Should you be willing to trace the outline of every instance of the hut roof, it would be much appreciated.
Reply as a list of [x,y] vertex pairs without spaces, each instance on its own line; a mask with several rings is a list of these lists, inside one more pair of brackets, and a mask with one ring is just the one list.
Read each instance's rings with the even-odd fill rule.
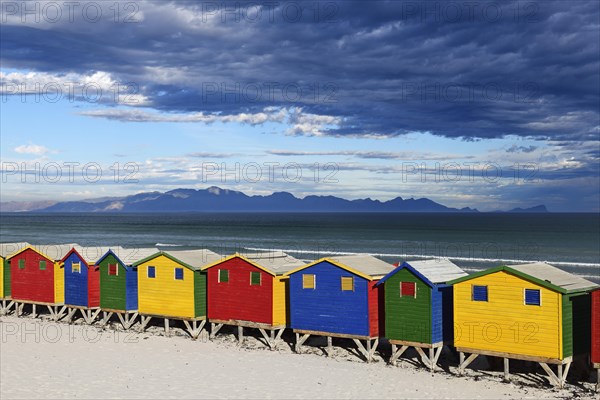
[[304,262],[293,257],[282,251],[270,251],[272,252],[249,253],[237,253],[208,265],[202,266],[202,270],[208,269],[234,258],[239,258],[270,274],[274,276],[282,275],[289,271],[302,266],[306,264]]
[[54,261],[59,261],[74,247],[79,245],[73,243],[68,244],[59,244],[37,245],[29,245],[20,249],[16,252],[11,255],[10,258],[14,257],[19,254],[29,249],[30,249],[47,258]]
[[118,246],[115,247],[111,247],[109,251],[100,257],[96,263],[99,264],[107,255],[112,254],[118,258],[125,266],[130,266],[134,263],[141,259],[146,258],[159,251],[155,248],[125,248]]
[[565,289],[568,293],[589,290],[600,287],[595,283],[546,263],[540,262],[538,263],[531,263],[527,264],[511,265],[510,268]]
[[377,279],[386,275],[394,269],[393,265],[383,261],[371,255],[365,254],[358,254],[356,255],[340,256],[325,258],[318,260],[286,273],[287,276],[322,262],[328,262],[357,275],[369,280]]
[[149,256],[134,263],[133,265],[136,266],[151,260],[161,255],[163,255],[174,261],[183,265],[194,271],[199,270],[204,266],[208,264],[212,264],[224,258],[220,255],[207,249],[200,249],[198,250],[184,250],[162,251],[157,252]]
[[599,287],[598,285],[585,279],[569,273],[546,263],[532,263],[526,264],[507,266],[500,266],[482,271],[448,282],[450,284],[454,284],[466,281],[500,271],[505,271],[512,274],[533,282],[549,289],[565,294],[588,291]]
[[438,259],[429,259],[405,262],[384,277],[378,284],[382,284],[389,278],[401,270],[407,268],[417,275],[421,279],[431,286],[435,284],[439,284],[448,282],[452,280],[467,276],[468,274],[455,264],[447,259]]
[[109,251],[111,247],[105,246],[83,246],[75,245],[72,249],[65,254],[61,260],[64,262],[69,255],[74,251],[84,260],[90,264],[94,263],[101,257]]
[[10,243],[0,243],[0,257],[6,258],[17,252],[25,247],[29,246],[30,244],[26,242],[12,242]]

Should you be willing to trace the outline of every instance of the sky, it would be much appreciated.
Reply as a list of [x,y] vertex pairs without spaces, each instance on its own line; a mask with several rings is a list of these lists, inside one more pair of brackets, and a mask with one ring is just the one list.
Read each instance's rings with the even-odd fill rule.
[[276,1],[259,2],[183,1],[62,2],[58,1],[0,1],[0,115],[1,201],[65,201],[128,195],[141,192],[216,186],[260,195],[284,190],[300,197],[311,194],[380,199],[427,197],[444,205],[489,211],[544,204],[553,212],[600,212],[600,3],[596,1],[369,1]]

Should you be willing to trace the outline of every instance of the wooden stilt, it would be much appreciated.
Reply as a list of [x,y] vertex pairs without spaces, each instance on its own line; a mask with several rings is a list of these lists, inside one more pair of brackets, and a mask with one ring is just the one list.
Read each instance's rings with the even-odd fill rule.
[[331,357],[333,354],[332,338],[333,337],[329,336],[327,338],[327,348],[326,352],[328,357]]
[[114,312],[110,312],[102,311],[103,315],[103,317],[101,321],[101,326],[105,326],[108,322],[111,317],[112,317],[113,313]]
[[400,349],[398,349],[396,344],[392,344],[392,355],[389,361],[390,365],[397,365],[397,361],[399,358],[409,347],[408,345],[402,345]]
[[467,366],[478,357],[479,354],[474,353],[469,356],[465,361],[464,357],[464,353],[460,351],[460,356],[461,360],[458,371],[459,375],[463,374]]
[[37,314],[36,316],[36,304],[33,304],[32,307],[32,317],[35,318],[36,318]]
[[301,349],[301,348],[304,343],[310,336],[310,334],[304,334],[302,335],[298,333],[296,333],[295,350],[296,353],[300,353]]
[[597,375],[596,391],[600,391],[600,369],[596,369]]
[[148,316],[145,316],[141,315],[140,318],[141,323],[140,326],[142,332],[145,331],[146,328],[152,317]]
[[505,357],[504,360],[504,380],[506,381],[510,381],[509,364],[509,359]]
[[164,324],[165,334],[168,338],[170,335],[169,319],[164,317]]
[[365,347],[359,339],[353,339],[353,340],[356,345],[358,350],[364,357],[367,362],[371,361],[370,357],[371,351],[371,341],[368,339],[366,340],[367,344],[367,348],[365,348]]
[[556,375],[548,365],[547,363],[542,362],[538,363],[540,364],[547,374],[549,379],[550,383],[555,386],[561,386],[559,379]]
[[225,324],[219,323],[211,323],[211,331],[209,337],[211,339],[213,339],[219,331],[223,326]]
[[241,346],[243,344],[244,336],[243,329],[245,329],[241,326],[236,327],[238,328],[238,344]]
[[434,360],[435,354],[435,350],[432,346],[430,349],[429,347],[429,357],[430,363],[429,365],[430,371],[434,371],[435,367],[435,358]]
[[[200,320],[202,321],[195,320],[191,321],[191,325],[187,320],[184,320],[184,323],[187,328],[189,333],[193,340],[197,340],[200,335],[201,334],[206,323],[206,320]],[[198,327],[198,322],[200,322],[200,324]]]

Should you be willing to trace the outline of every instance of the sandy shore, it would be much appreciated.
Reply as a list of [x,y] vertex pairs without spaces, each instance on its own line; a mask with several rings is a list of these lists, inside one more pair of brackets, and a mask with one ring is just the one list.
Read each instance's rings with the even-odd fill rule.
[[362,362],[348,350],[338,348],[333,357],[325,358],[317,347],[308,348],[307,354],[294,354],[287,344],[281,344],[276,351],[270,351],[254,337],[248,337],[245,345],[240,348],[232,335],[222,335],[212,342],[205,340],[193,341],[176,330],[171,337],[166,337],[157,326],[144,333],[104,330],[94,326],[58,324],[47,320],[7,316],[0,319],[0,398],[311,398],[455,398],[490,399],[513,398],[594,398],[591,382],[559,390],[547,387],[541,374],[516,374],[513,383],[502,383],[500,372],[469,370],[466,377],[459,377],[447,372],[431,373],[414,365],[416,361],[404,361],[397,367],[388,366],[381,358],[370,365]]

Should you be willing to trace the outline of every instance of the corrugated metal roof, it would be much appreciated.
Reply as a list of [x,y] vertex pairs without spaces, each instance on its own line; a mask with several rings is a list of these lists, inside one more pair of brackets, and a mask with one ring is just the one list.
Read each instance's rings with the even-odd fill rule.
[[581,277],[572,274],[546,263],[541,262],[535,263],[513,265],[508,265],[508,267],[541,280],[545,281],[562,288],[569,292],[573,292],[588,289],[598,288],[598,285]]
[[469,275],[448,259],[437,258],[433,259],[407,261],[408,264],[428,279],[432,283],[436,284],[441,283],[445,283],[458,278]]
[[25,242],[13,242],[11,243],[0,243],[0,257],[4,258],[10,256],[25,247],[29,246],[29,243]]
[[125,248],[118,246],[114,247],[111,247],[112,252],[127,266],[129,266],[138,261],[148,257],[160,251],[155,248]]
[[371,255],[365,254],[357,254],[359,255],[337,256],[328,258],[332,260],[371,277],[381,277],[386,275],[394,269],[394,266]]
[[36,245],[30,246],[50,259],[56,261],[60,260],[73,248],[79,246],[78,244],[74,243],[67,244],[58,244]]
[[197,270],[201,269],[202,267],[219,261],[223,259],[224,257],[214,252],[207,249],[198,249],[196,250],[183,250],[163,251],[167,254],[192,267]]
[[261,266],[271,271],[277,275],[280,275],[292,270],[300,267],[306,264],[306,263],[293,257],[282,251],[269,251],[271,252],[249,253],[241,253],[240,255]]

